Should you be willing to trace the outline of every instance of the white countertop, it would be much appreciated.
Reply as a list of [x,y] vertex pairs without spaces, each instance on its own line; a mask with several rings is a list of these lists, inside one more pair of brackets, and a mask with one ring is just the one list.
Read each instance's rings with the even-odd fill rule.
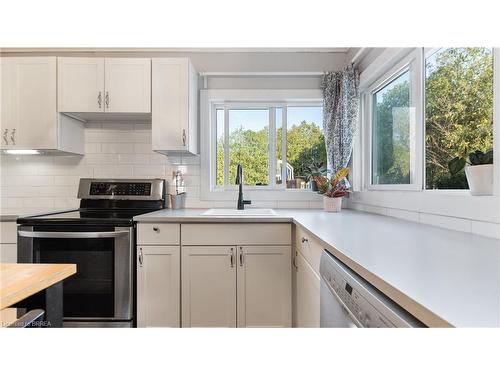
[[500,327],[500,240],[470,234],[358,211],[345,210],[340,213],[329,213],[318,210],[275,210],[278,215],[271,217],[215,217],[199,216],[205,209],[170,210],[165,209],[134,218],[140,222],[293,222],[319,238],[330,252],[416,317],[429,326],[486,327]]
[[54,208],[12,208],[2,209],[0,212],[0,221],[16,221],[18,217],[24,216],[28,216],[41,215],[50,213],[61,212],[78,209],[74,207],[69,208],[65,207],[58,207]]

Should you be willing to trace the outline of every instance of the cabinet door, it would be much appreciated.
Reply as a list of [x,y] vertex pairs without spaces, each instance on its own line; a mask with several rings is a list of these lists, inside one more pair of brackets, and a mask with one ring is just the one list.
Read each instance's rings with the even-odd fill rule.
[[152,75],[153,79],[152,86],[153,97],[152,106],[152,144],[153,150],[177,150],[182,151],[186,150],[188,146],[189,96],[189,60],[185,58],[156,58],[152,60]]
[[56,77],[57,66],[55,57],[3,57],[1,64],[2,68],[1,99],[1,141],[2,149],[50,149],[57,148]]
[[238,246],[237,297],[238,327],[291,327],[292,315],[291,292],[291,246]]
[[105,60],[105,95],[104,99],[105,107],[105,112],[116,113],[151,113],[151,59],[146,58],[142,59],[138,58],[110,58]]
[[309,264],[302,255],[301,253],[297,253],[296,258],[297,271],[296,276],[296,288],[297,310],[296,323],[298,328],[313,327],[320,327],[320,276],[314,272],[313,268]]
[[180,246],[138,246],[137,275],[137,327],[180,327]]
[[60,57],[58,60],[58,112],[104,112],[104,58],[84,58]]
[[182,293],[181,297],[182,305],[182,327],[236,327],[236,247],[200,246],[182,246]]
[[0,263],[17,263],[17,244],[0,244]]

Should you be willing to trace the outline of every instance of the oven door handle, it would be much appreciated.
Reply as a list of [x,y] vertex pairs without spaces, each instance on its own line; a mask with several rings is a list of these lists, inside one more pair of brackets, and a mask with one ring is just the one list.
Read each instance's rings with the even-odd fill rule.
[[33,231],[27,231],[19,230],[17,234],[21,237],[36,238],[47,238],[70,239],[78,239],[101,238],[113,238],[124,235],[127,235],[131,232],[127,231],[119,231],[97,232],[55,232]]

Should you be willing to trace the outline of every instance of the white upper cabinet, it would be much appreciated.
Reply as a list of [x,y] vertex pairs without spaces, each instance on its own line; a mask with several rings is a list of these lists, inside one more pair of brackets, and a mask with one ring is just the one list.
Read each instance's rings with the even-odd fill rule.
[[30,149],[43,150],[47,152],[59,151],[82,154],[84,143],[83,124],[77,121],[57,113],[57,57],[2,57],[1,62],[1,109],[1,149]]
[[198,95],[198,76],[193,66],[188,58],[152,58],[152,128],[153,150],[162,153],[185,153],[198,154],[198,147],[197,107]]
[[58,112],[79,113],[151,113],[151,58],[76,58],[60,57],[58,61]]
[[110,58],[105,60],[105,93],[104,98],[105,112],[118,113],[151,113],[151,59],[146,58],[142,59],[138,58]]
[[104,112],[104,59],[100,58],[84,58],[62,57],[58,59],[58,112]]

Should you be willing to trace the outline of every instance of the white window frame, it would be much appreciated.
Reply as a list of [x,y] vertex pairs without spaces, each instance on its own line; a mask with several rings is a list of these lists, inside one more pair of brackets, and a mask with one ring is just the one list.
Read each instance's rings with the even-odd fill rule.
[[[224,108],[225,128],[224,135],[228,137],[228,131],[227,111],[231,108],[248,109],[258,109],[260,105],[263,109],[282,107],[307,106],[323,106],[322,90],[309,89],[291,90],[250,90],[209,89],[200,91],[201,157],[201,167],[200,196],[201,200],[233,200],[238,188],[230,185],[220,186],[216,185],[216,141],[217,137],[216,120],[216,109]],[[271,109],[270,114],[269,134],[270,160],[270,185],[264,186],[244,186],[245,196],[252,200],[259,201],[272,201],[289,200],[306,201],[317,200],[321,197],[316,193],[305,189],[286,189],[286,169],[282,168],[282,184],[276,186],[274,175],[276,167],[274,158],[276,126],[275,121],[275,110]],[[286,110],[283,110],[282,123],[283,131],[286,135],[287,125]],[[283,154],[282,159],[286,164],[286,137],[282,137]],[[229,176],[228,163],[224,163],[224,177],[226,182]],[[227,156],[228,150],[225,146],[225,160],[228,160]]]
[[[423,82],[422,71],[422,64],[423,58],[421,50],[416,50],[411,53],[402,59],[378,79],[364,92],[363,99],[363,106],[364,110],[363,121],[367,127],[365,134],[369,137],[365,143],[366,151],[366,163],[364,179],[364,185],[367,190],[422,190],[423,186],[423,164],[420,162],[423,157],[424,138],[423,119],[423,105],[422,86]],[[410,72],[410,83],[411,87],[410,96],[411,107],[410,112],[410,184],[372,184],[373,166],[372,149],[373,143],[373,94],[382,88],[407,70]]]
[[[418,190],[368,190],[365,184],[369,162],[367,153],[368,147],[368,112],[366,102],[366,95],[373,82],[383,75],[403,58],[413,51],[424,54],[423,48],[387,48],[360,74],[360,90],[362,94],[360,110],[360,117],[353,155],[353,166],[354,192],[350,197],[348,205],[354,208],[358,207],[372,207],[374,212],[410,218],[411,221],[423,214],[428,214],[452,217],[459,221],[463,219],[477,220],[487,222],[500,223],[500,48],[493,48],[493,91],[493,136],[494,158],[494,188],[492,196],[471,196],[468,189],[454,190],[443,189],[429,190],[424,189],[424,180],[422,180],[422,188]],[[425,162],[424,145],[422,141],[422,156],[421,160],[422,170]],[[424,82],[424,74],[422,65],[422,89]],[[422,132],[426,132],[422,119]],[[423,120],[423,99],[421,115]]]

